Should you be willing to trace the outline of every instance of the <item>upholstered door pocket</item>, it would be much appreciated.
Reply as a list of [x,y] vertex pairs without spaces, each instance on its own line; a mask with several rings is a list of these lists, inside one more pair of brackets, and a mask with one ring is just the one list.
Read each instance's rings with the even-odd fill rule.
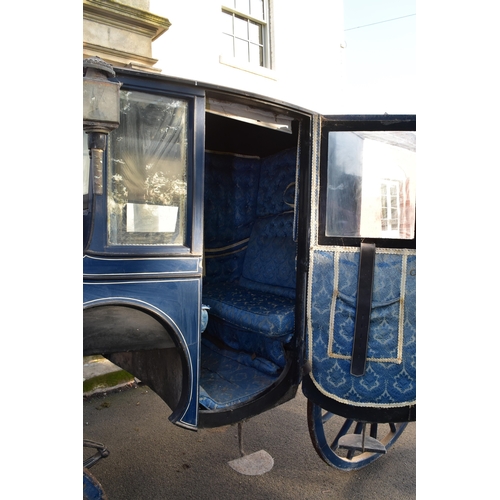
[[[401,351],[399,347],[402,341],[403,330],[399,328],[401,312],[401,300],[398,298],[386,303],[372,303],[372,309],[370,317],[370,325],[367,355],[367,360],[374,362],[401,362]],[[328,351],[329,356],[350,359],[352,354],[354,333],[354,324],[356,313],[356,297],[350,297],[339,293],[332,299]]]
[[361,377],[353,377],[350,371],[355,325],[360,248],[348,247],[321,247],[314,252],[313,265],[308,295],[309,329],[308,357],[311,364],[313,380],[321,387],[322,391],[337,399],[355,404],[400,404],[415,400],[415,380],[416,372],[415,351],[416,339],[415,316],[415,300],[416,258],[414,250],[377,248],[373,281],[372,304],[368,337],[366,373]]

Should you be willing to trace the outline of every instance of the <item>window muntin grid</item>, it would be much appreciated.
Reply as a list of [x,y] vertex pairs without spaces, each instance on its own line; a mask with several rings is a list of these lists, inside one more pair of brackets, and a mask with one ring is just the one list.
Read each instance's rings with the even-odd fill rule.
[[264,0],[234,0],[232,1],[226,1],[222,7],[222,51],[223,55],[231,57],[247,63],[263,67],[269,67],[269,46],[268,23],[266,14],[267,10],[267,2]]
[[390,180],[384,180],[381,185],[381,228],[382,232],[395,234],[397,238],[399,234],[400,220],[400,198],[401,182]]

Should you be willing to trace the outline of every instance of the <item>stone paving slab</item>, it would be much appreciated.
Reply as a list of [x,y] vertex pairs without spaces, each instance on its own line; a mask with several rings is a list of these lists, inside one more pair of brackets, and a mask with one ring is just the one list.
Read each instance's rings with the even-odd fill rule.
[[102,356],[87,356],[83,358],[83,395],[88,396],[98,393],[116,389],[132,383],[136,380],[132,375],[118,367]]

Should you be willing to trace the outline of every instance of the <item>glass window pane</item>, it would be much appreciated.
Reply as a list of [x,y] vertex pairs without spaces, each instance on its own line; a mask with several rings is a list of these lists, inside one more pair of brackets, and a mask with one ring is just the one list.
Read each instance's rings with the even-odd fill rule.
[[243,39],[248,40],[248,21],[239,17],[235,16],[234,19],[234,35],[239,38]]
[[263,64],[262,57],[263,52],[261,46],[253,44],[250,44],[249,49],[250,47],[250,62],[254,64],[261,65]]
[[[269,38],[266,12],[267,4],[264,0],[234,0],[234,4],[229,0],[222,2],[222,12],[223,16],[222,25],[222,33],[229,35],[230,34],[243,41],[249,42],[261,46],[252,48],[242,43],[235,42],[235,47],[229,52],[229,42],[223,38],[222,44],[223,50],[221,55],[227,55],[231,54],[240,60],[260,66],[264,66],[268,63],[266,55],[269,51],[268,42]],[[225,7],[232,9],[236,12],[223,11]],[[251,18],[260,19],[262,23],[251,20]]]
[[248,62],[249,60],[249,55],[248,42],[239,39],[235,39],[235,57],[243,61]]
[[223,12],[222,13],[222,32],[225,33],[229,34],[233,34],[233,15],[229,13]]
[[235,9],[245,14],[250,14],[250,7],[249,0],[236,0],[235,3]]
[[326,200],[326,236],[393,238],[410,239],[414,238],[415,209],[416,161],[415,132],[330,132],[328,138],[327,191]]
[[249,22],[249,41],[254,43],[257,44],[262,44],[261,30],[261,26],[258,24],[253,22]]
[[251,0],[251,9],[250,14],[251,12],[252,17],[259,19],[264,20],[264,0]]
[[187,117],[188,105],[187,101],[137,92],[121,91],[121,122],[119,128],[112,132],[109,137],[108,179],[107,184],[108,208],[108,242],[112,245],[157,245],[184,244],[186,217],[187,177]]

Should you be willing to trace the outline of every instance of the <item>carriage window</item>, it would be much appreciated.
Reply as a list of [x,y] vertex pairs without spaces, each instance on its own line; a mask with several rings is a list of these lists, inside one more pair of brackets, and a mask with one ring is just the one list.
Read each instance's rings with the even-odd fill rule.
[[108,210],[108,242],[112,245],[184,245],[186,218],[187,177],[187,120],[188,102],[183,100],[131,91],[121,91],[121,115],[119,128],[112,132],[109,137],[108,179],[107,184]]
[[328,132],[328,157],[326,209],[326,236],[343,237],[364,237],[410,239],[414,238],[415,210],[415,187],[416,153],[414,132]]

